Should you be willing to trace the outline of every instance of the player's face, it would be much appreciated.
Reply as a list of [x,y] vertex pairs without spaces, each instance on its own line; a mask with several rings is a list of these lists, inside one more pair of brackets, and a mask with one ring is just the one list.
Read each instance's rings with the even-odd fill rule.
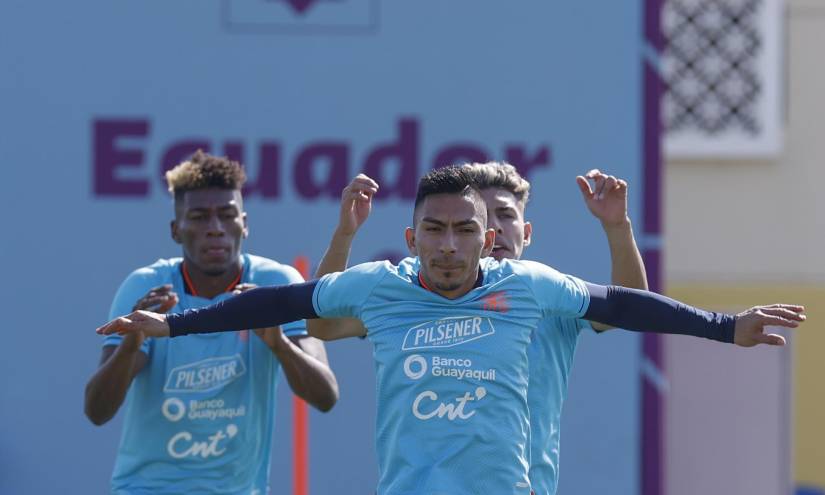
[[186,192],[178,206],[176,218],[172,223],[172,238],[182,246],[186,262],[208,275],[221,275],[238,263],[243,238],[247,236],[246,214],[242,209],[242,199],[240,191],[210,188]]
[[495,243],[491,255],[498,260],[505,259],[519,259],[523,253],[523,249],[531,243],[532,225],[524,220],[524,208],[510,191],[502,188],[489,188],[480,191],[487,205],[487,227],[495,231]]
[[425,283],[436,292],[448,298],[459,297],[472,289],[476,281],[480,257],[489,256],[494,240],[494,233],[485,227],[483,212],[478,210],[472,198],[457,194],[437,194],[428,197],[420,204],[416,213],[416,225],[406,232],[407,242],[411,252],[420,258],[421,266],[421,275]]

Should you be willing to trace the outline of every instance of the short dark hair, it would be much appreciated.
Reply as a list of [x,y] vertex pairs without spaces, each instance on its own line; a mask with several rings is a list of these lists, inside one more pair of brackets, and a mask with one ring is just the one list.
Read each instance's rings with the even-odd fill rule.
[[475,163],[462,165],[469,171],[472,176],[477,188],[481,190],[493,188],[500,188],[512,193],[516,200],[524,206],[527,202],[529,198],[530,188],[530,183],[520,175],[516,168],[512,165],[504,162],[489,162],[485,163]]
[[476,203],[481,205],[481,210],[486,215],[486,209],[483,198],[479,192],[470,170],[462,166],[456,165],[450,165],[432,170],[421,178],[419,182],[414,205],[414,215],[420,205],[428,196],[438,194],[459,194],[463,196],[471,197]]
[[199,150],[190,158],[165,173],[169,191],[174,195],[176,201],[181,199],[185,192],[209,188],[214,188],[230,190],[240,190],[247,179],[243,168],[239,162],[223,157],[214,156]]

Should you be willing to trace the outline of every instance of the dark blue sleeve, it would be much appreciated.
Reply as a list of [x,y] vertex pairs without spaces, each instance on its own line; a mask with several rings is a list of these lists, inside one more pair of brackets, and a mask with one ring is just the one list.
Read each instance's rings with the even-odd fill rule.
[[181,314],[169,314],[166,319],[170,329],[170,337],[199,333],[247,330],[277,326],[293,321],[318,317],[313,306],[312,297],[317,281],[305,283],[255,288],[233,297],[204,308],[187,310]]
[[633,331],[697,336],[728,343],[734,343],[735,317],[727,314],[705,311],[655,293],[617,286],[603,286],[587,283],[586,285],[590,293],[590,305],[582,318],[608,325]]

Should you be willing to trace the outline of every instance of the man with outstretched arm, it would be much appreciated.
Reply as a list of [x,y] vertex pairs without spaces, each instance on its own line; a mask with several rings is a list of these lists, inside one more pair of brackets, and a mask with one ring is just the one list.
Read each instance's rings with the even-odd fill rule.
[[269,326],[303,318],[353,317],[363,321],[367,337],[374,344],[377,375],[377,423],[376,438],[379,461],[378,494],[448,493],[452,495],[499,494],[529,494],[529,421],[527,401],[527,349],[531,334],[541,320],[552,315],[582,318],[632,330],[689,334],[746,346],[782,342],[781,336],[764,334],[765,325],[796,327],[804,318],[802,306],[782,305],[754,307],[736,316],[702,311],[656,294],[614,286],[599,286],[558,272],[537,262],[487,259],[495,244],[495,231],[487,228],[487,208],[469,173],[456,166],[431,171],[420,181],[411,228],[405,233],[409,249],[418,259],[406,259],[396,266],[386,262],[367,263],[302,284],[257,288],[204,309],[166,315],[140,311],[115,319],[98,329],[103,335],[141,332],[154,338]]
[[[580,319],[552,316],[541,321],[533,335],[528,350],[530,369],[528,390],[531,454],[529,476],[532,490],[539,495],[556,494],[559,468],[561,413],[574,356],[581,331],[591,327],[598,332],[609,330],[609,326]],[[612,284],[647,290],[645,267],[636,244],[627,210],[627,182],[594,169],[575,179],[590,213],[600,222],[608,242],[612,264]],[[525,219],[525,211],[531,191],[529,183],[510,164],[491,162],[465,165],[485,200],[487,211],[487,227],[495,231],[495,242],[491,255],[497,259],[520,259],[525,248],[532,243],[533,225]],[[360,173],[343,191],[338,225],[316,273],[318,277],[346,269],[352,242],[357,232],[370,214],[372,197],[378,192],[378,183]],[[306,321],[309,334],[326,340],[341,333],[359,332],[367,334],[360,320],[344,318],[340,319],[313,319]]]

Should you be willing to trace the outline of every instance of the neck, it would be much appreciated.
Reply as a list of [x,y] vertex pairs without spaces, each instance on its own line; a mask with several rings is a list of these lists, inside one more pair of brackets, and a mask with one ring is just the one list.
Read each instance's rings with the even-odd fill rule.
[[424,272],[419,272],[419,282],[423,288],[428,290],[448,299],[455,299],[463,296],[479,285],[482,277],[482,273],[480,267],[477,270],[476,276],[470,279],[457,288],[450,290],[439,289],[435,284],[430,281],[428,276]]
[[190,290],[193,294],[204,298],[211,299],[231,289],[230,285],[236,285],[242,270],[242,262],[239,256],[237,261],[231,265],[231,267],[222,273],[217,275],[204,272],[188,260],[184,260],[184,270]]

